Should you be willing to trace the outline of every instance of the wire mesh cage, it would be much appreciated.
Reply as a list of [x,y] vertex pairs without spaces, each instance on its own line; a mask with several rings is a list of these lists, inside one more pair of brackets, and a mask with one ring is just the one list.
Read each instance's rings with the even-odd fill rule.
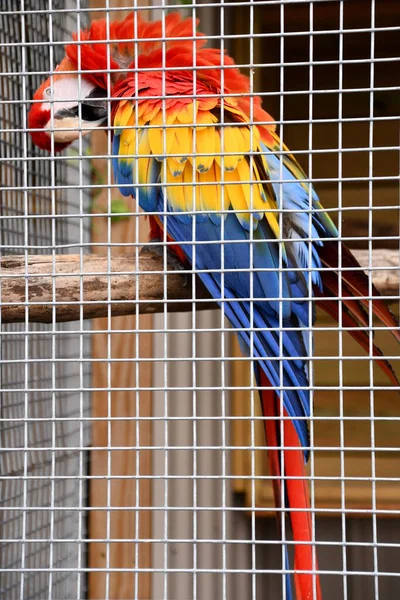
[[0,598],[174,599],[347,598],[389,598],[399,589],[398,343],[399,259],[399,52],[400,8],[390,0],[271,0],[170,2],[129,0],[5,0],[0,4],[1,66],[1,307]]
[[[1,573],[0,594],[2,598],[44,598],[50,593],[55,598],[84,597],[85,577],[79,568],[85,561],[86,516],[82,509],[87,503],[87,454],[85,450],[90,440],[88,422],[78,420],[89,415],[89,369],[86,360],[90,354],[90,339],[79,334],[77,324],[40,324],[26,322],[1,325],[1,430],[0,487]],[[1,60],[1,160],[0,167],[2,188],[1,209],[1,255],[62,253],[75,244],[88,240],[88,222],[73,214],[89,211],[90,194],[82,188],[80,201],[72,190],[75,185],[89,182],[88,171],[66,161],[50,162],[44,152],[36,152],[26,132],[26,103],[38,86],[43,72],[49,69],[50,48],[49,37],[52,30],[54,41],[65,39],[76,27],[76,18],[57,12],[65,3],[53,2],[54,12],[47,18],[35,12],[36,2],[26,2],[16,10],[15,1],[1,3],[0,26],[2,39]],[[62,46],[55,47],[54,60],[60,60]]]

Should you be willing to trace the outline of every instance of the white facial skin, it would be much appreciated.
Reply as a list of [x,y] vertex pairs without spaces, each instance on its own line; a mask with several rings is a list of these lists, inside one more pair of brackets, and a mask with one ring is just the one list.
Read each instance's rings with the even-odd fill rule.
[[58,119],[54,118],[54,115],[63,109],[67,109],[76,107],[79,101],[87,98],[95,86],[86,80],[81,78],[79,83],[78,77],[70,76],[65,76],[53,80],[51,85],[45,89],[43,96],[44,101],[42,105],[43,109],[51,112],[52,116],[45,131],[49,137],[54,137],[55,142],[60,143],[68,143],[78,139],[80,135],[86,135],[102,123],[104,119],[96,121],[85,121],[78,117],[66,117]]

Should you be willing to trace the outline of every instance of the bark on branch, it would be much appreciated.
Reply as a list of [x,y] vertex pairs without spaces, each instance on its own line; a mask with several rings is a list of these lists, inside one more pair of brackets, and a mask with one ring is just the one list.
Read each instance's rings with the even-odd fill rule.
[[[195,291],[192,287],[192,275],[173,271],[163,275],[163,259],[155,254],[141,252],[137,269],[135,256],[117,255],[112,257],[109,264],[107,256],[92,255],[58,255],[54,258],[47,255],[14,256],[3,257],[0,261],[1,323],[11,323],[28,321],[46,323],[78,320],[106,316],[110,313],[115,316],[130,314],[163,312],[166,304],[168,311],[190,311],[195,297],[197,309],[212,308],[216,306],[199,279],[195,281]],[[379,269],[371,271],[373,282],[381,293],[386,296],[399,294],[399,252],[391,250],[378,250],[373,252],[372,266]],[[354,251],[363,267],[369,268],[368,251]]]

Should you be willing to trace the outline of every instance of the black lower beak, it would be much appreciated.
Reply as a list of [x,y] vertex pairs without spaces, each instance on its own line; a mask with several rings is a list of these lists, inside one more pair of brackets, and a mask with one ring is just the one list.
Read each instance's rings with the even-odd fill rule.
[[67,109],[62,109],[54,114],[54,119],[73,118],[81,116],[82,120],[87,122],[105,120],[108,114],[108,102],[104,99],[106,96],[106,91],[96,86],[92,91],[84,100],[75,106]]
[[83,120],[87,121],[91,121],[106,120],[108,112],[107,107],[107,103],[99,103],[95,104],[94,101],[90,103],[84,101],[81,106],[81,116]]

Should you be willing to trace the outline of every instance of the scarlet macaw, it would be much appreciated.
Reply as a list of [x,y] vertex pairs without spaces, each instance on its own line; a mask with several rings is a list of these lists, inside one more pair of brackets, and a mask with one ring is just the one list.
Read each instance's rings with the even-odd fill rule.
[[[84,43],[66,45],[66,56],[53,74],[37,91],[28,117],[33,141],[44,149],[58,151],[91,129],[110,120],[113,132],[112,158],[115,179],[123,196],[136,196],[142,209],[150,214],[152,239],[162,239],[164,230],[180,259],[190,263],[237,331],[243,350],[254,359],[255,376],[259,386],[277,511],[279,523],[284,509],[289,513],[294,542],[294,577],[297,599],[321,598],[317,564],[313,552],[308,493],[303,466],[308,457],[310,444],[307,419],[310,415],[309,377],[308,366],[311,346],[310,331],[315,319],[312,298],[334,318],[341,316],[343,327],[355,327],[349,332],[368,352],[370,340],[363,327],[368,327],[369,281],[346,245],[339,243],[337,229],[321,205],[299,164],[279,139],[271,116],[262,109],[260,97],[250,95],[249,79],[239,71],[231,58],[219,50],[205,47],[205,39],[195,31],[193,19],[182,20],[178,13],[170,13],[163,22],[148,23],[133,13],[124,20],[107,25],[103,19],[73,38]],[[396,321],[384,302],[376,297],[372,304],[373,313],[400,339]],[[372,347],[379,364],[396,386],[399,382],[378,348]],[[286,598],[292,598],[290,578],[287,574]],[[340,266],[342,302],[338,303]],[[109,116],[107,96],[112,98]],[[380,296],[372,286],[373,296]]]

